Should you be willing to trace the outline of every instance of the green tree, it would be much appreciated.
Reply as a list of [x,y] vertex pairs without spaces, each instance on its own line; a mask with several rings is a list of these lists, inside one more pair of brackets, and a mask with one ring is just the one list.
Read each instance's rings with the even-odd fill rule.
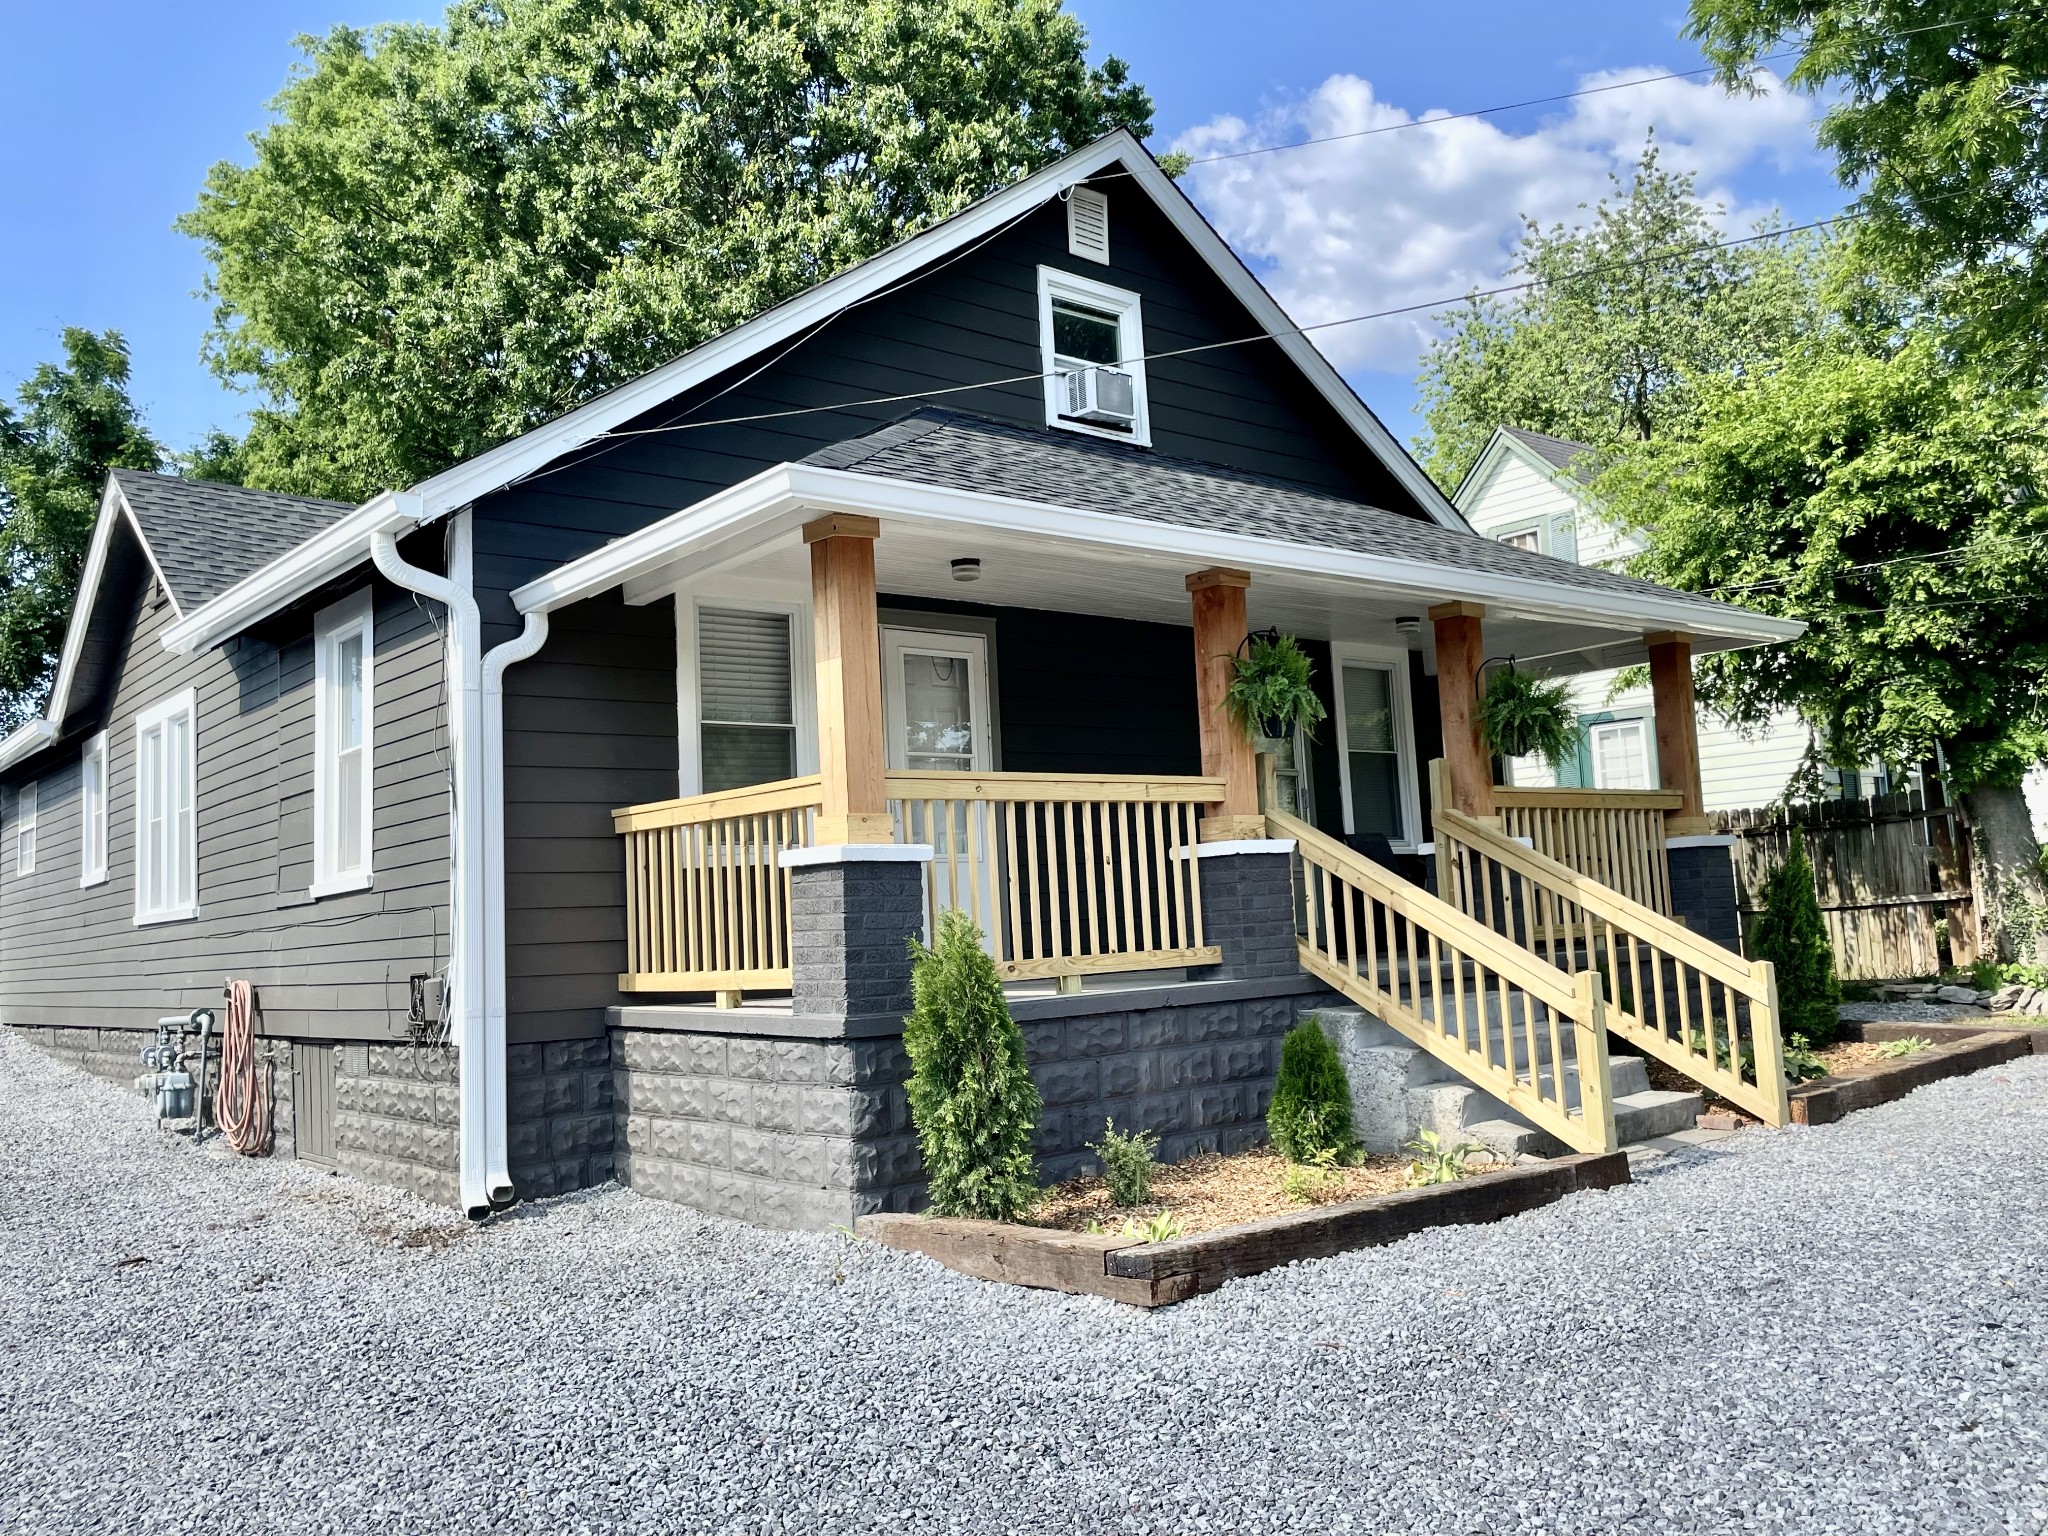
[[1319,1023],[1312,1017],[1296,1025],[1284,1038],[1274,1092],[1267,1117],[1269,1134],[1275,1147],[1291,1162],[1306,1163],[1321,1155],[1345,1157],[1356,1149],[1350,1088],[1341,1060]]
[[1009,1221],[1024,1213],[1037,1194],[1031,1145],[1041,1101],[1027,1064],[1021,1032],[1010,1014],[996,970],[975,923],[960,910],[943,911],[930,950],[913,941],[913,1009],[905,1019],[904,1046],[912,1065],[907,1095],[929,1183],[930,1210],[938,1215]]
[[1710,656],[1696,670],[1702,703],[1740,724],[1790,706],[1816,728],[1830,762],[1909,764],[1944,753],[1976,844],[1977,911],[2005,960],[2029,948],[2048,908],[2020,779],[2043,754],[2048,648],[2042,593],[2048,589],[2048,420],[2036,391],[1994,387],[1950,365],[1926,329],[1878,337],[1839,323],[1768,373],[1701,380],[1692,434],[1645,444],[1610,465],[1593,487],[1611,517],[1648,534],[1639,574],[1805,622],[1806,634],[1782,646]]
[[41,364],[18,391],[19,411],[0,402],[0,727],[11,731],[36,714],[47,697],[108,472],[113,467],[157,470],[164,453],[149,436],[128,393],[131,359],[120,334],[66,327],[61,336],[64,362]]
[[1810,242],[1784,241],[1712,250],[1725,236],[1696,195],[1692,176],[1665,170],[1651,141],[1629,178],[1576,225],[1527,223],[1510,274],[1537,286],[1510,298],[1477,299],[1438,317],[1446,333],[1429,348],[1418,383],[1426,426],[1416,448],[1439,485],[1454,488],[1472,466],[1496,427],[1509,424],[1605,448],[1683,430],[1694,412],[1698,377],[1754,367],[1811,326]]
[[1791,86],[1829,98],[1816,136],[1834,154],[1841,183],[1858,191],[1856,243],[1894,279],[1922,293],[1958,333],[1953,342],[1980,367],[1993,363],[2036,384],[2048,376],[2048,117],[2040,108],[2048,78],[2048,12],[2009,0],[1949,0],[1932,8],[1920,0],[1692,0],[1687,34],[1699,41],[1727,84],[1751,82],[1763,57],[1791,50],[1800,56],[1787,76]]
[[1801,830],[1793,829],[1787,856],[1766,878],[1763,908],[1750,935],[1752,957],[1773,963],[1776,972],[1783,1035],[1802,1035],[1813,1048],[1831,1044],[1839,1028],[1840,989],[1832,948],[1818,900],[1814,874]]
[[1152,103],[1116,58],[1090,68],[1081,24],[1049,0],[457,0],[440,26],[395,25],[299,39],[305,60],[273,103],[274,123],[253,137],[254,164],[218,163],[182,228],[204,244],[215,315],[208,356],[218,376],[258,397],[236,472],[267,488],[354,498],[415,480],[518,434],[736,324],[1116,127],[1149,133]]

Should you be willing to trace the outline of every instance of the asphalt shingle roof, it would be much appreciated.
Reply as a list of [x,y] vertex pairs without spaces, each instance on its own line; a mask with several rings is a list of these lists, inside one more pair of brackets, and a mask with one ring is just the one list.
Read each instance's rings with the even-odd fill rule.
[[188,613],[354,510],[349,503],[299,497],[124,469],[112,472],[116,484],[135,517],[180,611]]
[[1554,468],[1572,471],[1582,484],[1590,480],[1590,457],[1592,450],[1588,445],[1512,426],[1503,426],[1500,431],[1529,448]]
[[1089,437],[1047,430],[1036,431],[929,407],[863,437],[831,445],[806,457],[811,465],[1192,527],[1422,562],[1579,588],[1685,600],[1719,612],[1724,606],[1618,573],[1568,562],[1292,483]]

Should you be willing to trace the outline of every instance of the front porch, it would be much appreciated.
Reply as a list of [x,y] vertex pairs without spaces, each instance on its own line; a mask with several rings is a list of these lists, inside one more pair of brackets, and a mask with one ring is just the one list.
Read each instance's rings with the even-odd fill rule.
[[[915,482],[873,468],[785,466],[547,575],[514,594],[522,610],[546,612],[606,594],[675,611],[680,796],[614,811],[623,859],[623,957],[611,1019],[646,1104],[628,1107],[628,1161],[717,1209],[756,1215],[762,1180],[812,1211],[899,1206],[915,1198],[914,1142],[900,1100],[900,1020],[908,1004],[910,938],[956,907],[979,925],[1029,1036],[1048,1111],[1039,1146],[1048,1177],[1076,1168],[1107,1117],[1161,1131],[1167,1156],[1257,1140],[1283,1032],[1314,1007],[1361,1007],[1555,1144],[1605,1150],[1615,1135],[1604,1077],[1609,1023],[1683,1041],[1704,966],[1745,978],[1736,1032],[1770,1019],[1745,962],[1704,940],[1733,884],[1699,877],[1723,850],[1702,844],[1689,656],[1754,640],[1733,610],[1332,499],[1173,465],[1172,506],[1113,512],[1130,485],[1074,481],[1071,506],[931,482],[957,463],[924,457]],[[1551,673],[1649,661],[1657,685],[1660,787],[1624,792],[1501,788],[1473,711],[1485,664],[1510,654]],[[1224,708],[1233,656],[1264,629],[1293,635],[1310,656],[1328,719],[1319,731],[1255,748]],[[1608,1010],[1608,990],[1673,968],[1660,1000]],[[1708,1002],[1706,1060],[1734,1039]],[[1264,536],[1246,530],[1247,508],[1272,519]]]

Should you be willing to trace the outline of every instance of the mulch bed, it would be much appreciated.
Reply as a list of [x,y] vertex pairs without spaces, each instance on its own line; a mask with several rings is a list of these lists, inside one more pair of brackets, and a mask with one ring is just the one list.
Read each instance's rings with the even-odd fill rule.
[[[1206,1153],[1177,1164],[1154,1168],[1150,1203],[1119,1208],[1111,1205],[1106,1181],[1100,1175],[1077,1178],[1049,1189],[1029,1214],[1028,1224],[1076,1232],[1120,1232],[1125,1222],[1170,1213],[1187,1235],[1406,1188],[1410,1159],[1393,1155],[1370,1156],[1358,1167],[1338,1168],[1303,1182],[1305,1199],[1292,1199],[1282,1187],[1291,1164],[1270,1147],[1227,1156]],[[1490,1168],[1491,1162],[1476,1157],[1470,1166],[1474,1173]]]

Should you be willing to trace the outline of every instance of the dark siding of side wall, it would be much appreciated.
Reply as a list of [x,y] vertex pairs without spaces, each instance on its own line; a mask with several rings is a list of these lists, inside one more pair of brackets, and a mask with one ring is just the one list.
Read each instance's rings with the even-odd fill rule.
[[613,594],[555,613],[548,642],[538,656],[508,671],[506,704],[507,946],[509,1037],[514,1043],[604,1035],[604,1007],[621,1001],[615,978],[625,968],[623,843],[612,827],[611,813],[621,806],[674,797],[677,791],[677,714],[673,602],[628,608]]
[[[391,1039],[405,1035],[409,974],[440,969],[448,959],[448,883],[442,649],[436,630],[411,598],[379,583],[375,615],[374,889],[310,902],[312,734],[311,615],[285,621],[275,631],[283,646],[245,635],[219,651],[184,659],[162,650],[156,634],[173,615],[138,592],[108,594],[135,616],[133,634],[104,714],[110,761],[109,880],[81,890],[80,743],[67,741],[9,776],[0,792],[0,1023],[142,1028],[161,1014],[219,1002],[224,977],[249,977],[257,983],[270,1033],[317,1039]],[[198,919],[135,926],[135,713],[188,687],[197,692]],[[18,876],[14,851],[15,787],[33,778],[39,787],[38,855],[34,874]]]
[[[1168,353],[1243,338],[1259,328],[1145,197],[1109,178],[1114,262],[1106,267],[1067,255],[1064,205],[1053,201],[968,255],[877,301],[850,310],[765,369],[757,358],[629,425],[634,430],[686,421],[731,423],[618,438],[475,507],[475,585],[489,646],[518,632],[509,592],[553,568],[761,471],[901,418],[915,403],[848,406],[847,402],[1038,372],[1037,266],[1047,265],[1141,293],[1148,352]],[[673,645],[668,635],[631,626],[673,620],[665,604],[623,621],[607,662],[579,663],[577,695],[564,699],[549,678],[568,626],[533,660],[507,673],[507,760],[518,764],[540,749],[525,734],[568,734],[571,707],[600,735],[638,738],[659,728],[667,753],[579,774],[580,789],[507,798],[509,924],[513,925],[510,1037],[528,1041],[588,1033],[606,1001],[623,919],[618,845],[604,813],[619,805],[674,794]],[[999,639],[1006,766],[1190,773],[1198,770],[1192,707],[1192,658],[1185,632],[1166,626],[1130,626],[1127,656],[1146,684],[1118,680],[1077,642],[1073,617],[1055,615]],[[1302,482],[1420,517],[1411,498],[1273,344],[1257,342],[1148,362],[1152,438],[1157,449]],[[1033,428],[1044,428],[1043,388],[1036,379],[946,396],[941,404]],[[586,937],[552,940],[518,925],[561,909]],[[630,698],[612,698],[600,674],[616,663]],[[670,668],[661,701],[644,694],[662,667]],[[792,410],[816,413],[738,423],[735,418]]]

